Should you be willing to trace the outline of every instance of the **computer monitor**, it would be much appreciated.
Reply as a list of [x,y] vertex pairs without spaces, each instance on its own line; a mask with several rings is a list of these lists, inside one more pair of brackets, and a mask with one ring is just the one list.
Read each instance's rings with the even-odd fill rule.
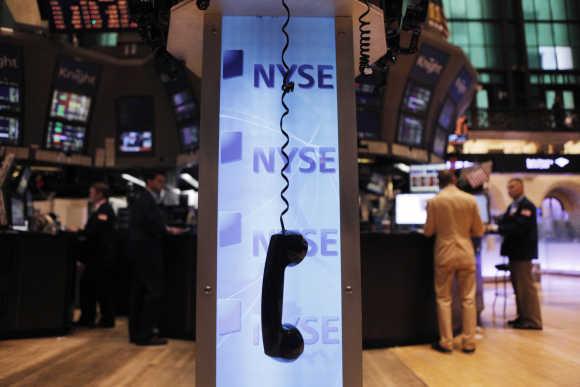
[[12,226],[25,226],[26,222],[26,204],[24,200],[17,198],[13,197],[11,200],[11,208],[10,217]]
[[438,124],[449,133],[453,130],[454,119],[455,115],[456,107],[451,99],[447,99],[444,104],[441,110],[438,120]]
[[55,118],[70,121],[86,123],[89,117],[91,104],[91,99],[89,96],[68,92],[58,90],[54,90],[53,94],[50,114],[51,118]]
[[447,152],[448,136],[448,132],[444,129],[440,127],[437,127],[433,141],[433,145],[432,149],[433,153],[440,157],[444,157]]
[[382,112],[379,110],[370,110],[363,108],[357,106],[356,116],[357,122],[358,137],[362,139],[379,139],[381,130],[381,118]]
[[130,1],[124,0],[98,0],[94,1],[80,0],[52,0],[50,1],[39,1],[40,10],[42,14],[47,16],[49,20],[49,25],[51,32],[61,33],[72,32],[98,32],[117,31],[136,30],[138,27],[137,23],[131,19],[129,12],[129,5]]
[[196,102],[190,90],[185,90],[180,92],[179,92],[172,95],[172,102],[175,110],[176,118],[178,123],[194,120],[197,116],[197,111],[198,107]]
[[20,122],[19,118],[15,117],[4,116],[0,116],[0,145],[18,145],[20,138]]
[[479,195],[475,195],[479,210],[481,219],[482,219],[483,223],[487,224],[490,223],[489,198],[484,194],[477,194]]
[[182,146],[184,150],[191,150],[196,149],[199,145],[199,125],[195,124],[191,124],[181,128],[180,131],[181,136]]
[[0,81],[0,112],[5,112],[20,113],[20,104],[21,100],[20,91],[20,86],[16,83],[10,82]]
[[423,136],[425,129],[425,124],[423,120],[419,118],[409,115],[405,114],[401,114],[399,121],[399,125],[397,138],[397,142],[405,145],[412,146],[421,146],[423,142]]
[[82,126],[71,125],[58,121],[50,121],[47,133],[46,144],[46,148],[50,150],[78,153],[82,153],[84,151],[86,138],[86,128]]
[[134,154],[147,153],[151,153],[153,150],[153,137],[151,131],[130,131],[120,133],[119,151],[123,153],[130,153]]
[[439,171],[448,169],[446,164],[426,164],[424,165],[411,165],[409,175],[410,173],[410,189],[412,193],[431,192],[439,192],[439,184],[438,175]]
[[395,224],[402,226],[417,226],[425,224],[427,217],[427,206],[428,200],[432,199],[437,194],[433,193],[413,193],[409,194],[400,194],[396,196],[395,203]]
[[409,81],[407,85],[404,97],[403,102],[402,108],[406,111],[417,114],[424,114],[427,112],[431,98],[432,93],[430,89],[419,85],[411,81]]

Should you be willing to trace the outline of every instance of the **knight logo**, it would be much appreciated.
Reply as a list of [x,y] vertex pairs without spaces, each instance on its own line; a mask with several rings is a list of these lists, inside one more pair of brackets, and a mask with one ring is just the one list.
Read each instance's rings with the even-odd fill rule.
[[420,55],[417,60],[417,66],[424,70],[428,74],[433,74],[440,75],[443,69],[443,65],[439,63],[436,59],[431,57],[427,57],[423,55]]
[[5,55],[6,56],[0,57],[0,69],[18,69],[19,67],[17,58],[11,58]]
[[58,78],[59,78],[75,82],[79,85],[83,85],[88,84],[94,86],[96,85],[96,76],[87,73],[79,69],[69,69],[65,67],[59,67]]
[[[297,88],[306,89],[318,88],[319,89],[334,89],[335,69],[335,65],[325,64],[289,64],[289,81],[294,82]],[[252,65],[253,73],[253,84],[254,88],[266,87],[271,89],[281,85],[286,73],[286,69],[281,63],[267,64],[256,63]],[[244,75],[245,54],[243,50],[225,50],[223,56],[223,62],[222,75],[224,80],[241,77]]]

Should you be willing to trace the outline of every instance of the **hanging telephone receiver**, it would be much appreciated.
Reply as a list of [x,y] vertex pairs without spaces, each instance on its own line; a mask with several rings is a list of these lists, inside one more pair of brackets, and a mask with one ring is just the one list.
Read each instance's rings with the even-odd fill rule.
[[297,328],[289,324],[282,324],[283,297],[284,285],[284,274],[286,267],[298,265],[305,258],[308,248],[308,244],[302,235],[293,233],[272,234],[268,248],[263,278],[261,311],[262,335],[265,354],[270,357],[286,361],[296,360],[304,351],[304,341],[301,333]]

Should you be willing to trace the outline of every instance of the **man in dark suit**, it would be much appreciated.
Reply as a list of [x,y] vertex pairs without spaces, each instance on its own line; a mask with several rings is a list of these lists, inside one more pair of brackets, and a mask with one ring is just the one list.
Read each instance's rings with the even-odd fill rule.
[[130,341],[138,345],[163,345],[167,343],[166,339],[159,337],[158,326],[161,310],[161,304],[164,287],[163,279],[164,275],[163,256],[163,238],[166,233],[178,234],[180,230],[166,226],[159,205],[166,181],[165,174],[158,172],[145,175],[146,188],[140,193],[130,207],[129,232],[129,251],[132,262],[132,274],[131,303],[129,321],[129,331]]
[[512,284],[515,292],[517,308],[517,319],[507,322],[515,329],[542,329],[542,319],[538,293],[534,283],[532,272],[532,260],[538,258],[538,238],[536,212],[536,207],[524,194],[524,185],[522,179],[514,178],[509,181],[507,187],[509,196],[514,200],[498,223],[500,233],[503,237],[503,242],[501,248],[501,255],[509,257]]
[[108,328],[114,327],[115,323],[113,300],[113,280],[115,263],[116,223],[116,217],[113,209],[108,201],[109,195],[109,187],[103,183],[94,183],[89,190],[89,201],[92,208],[92,212],[81,234],[82,257],[86,265],[80,283],[81,317],[75,325],[93,327],[95,323],[97,300],[99,305],[100,313],[99,327]]

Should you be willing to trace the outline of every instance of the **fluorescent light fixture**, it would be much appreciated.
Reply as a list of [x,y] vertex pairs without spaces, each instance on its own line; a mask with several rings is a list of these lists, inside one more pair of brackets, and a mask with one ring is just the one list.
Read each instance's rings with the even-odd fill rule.
[[6,27],[0,27],[0,31],[3,33],[7,33],[10,34],[14,33],[14,30],[12,28]]
[[397,163],[393,165],[395,166],[394,167],[405,173],[410,173],[411,167],[403,163]]
[[144,181],[133,176],[129,174],[122,174],[121,177],[125,180],[131,183],[138,185],[142,187],[146,187],[146,185]]
[[182,173],[180,176],[180,178],[189,184],[195,189],[198,190],[199,188],[199,182],[188,173]]

